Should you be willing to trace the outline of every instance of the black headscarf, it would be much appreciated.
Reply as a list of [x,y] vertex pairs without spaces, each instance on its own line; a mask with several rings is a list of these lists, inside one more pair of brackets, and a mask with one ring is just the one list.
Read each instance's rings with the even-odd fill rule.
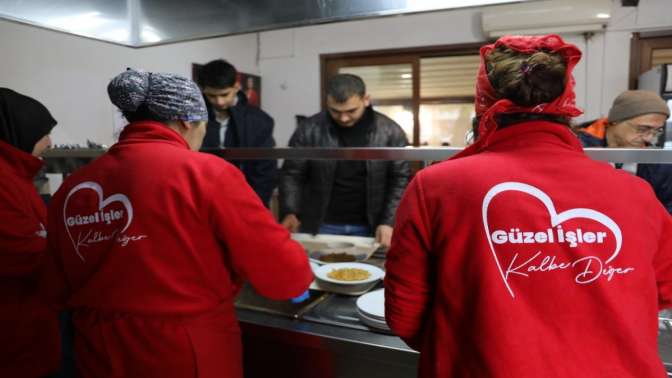
[[52,129],[57,123],[45,106],[33,98],[28,97],[6,88],[0,88],[0,139],[25,152],[32,153],[35,145],[38,141],[51,132]]

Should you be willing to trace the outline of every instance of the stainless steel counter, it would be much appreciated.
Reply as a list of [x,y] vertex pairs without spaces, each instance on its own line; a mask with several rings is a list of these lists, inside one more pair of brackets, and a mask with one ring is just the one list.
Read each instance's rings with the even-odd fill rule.
[[[329,294],[327,298],[301,315],[300,320],[290,315],[285,316],[238,308],[245,349],[245,360],[246,378],[277,376],[282,371],[281,377],[346,377],[350,378],[395,377],[415,377],[419,354],[410,348],[398,337],[371,331],[362,326],[357,329],[355,320],[352,325],[336,325],[339,317],[349,318],[354,311],[354,299],[343,296]],[[669,374],[672,378],[672,328],[659,333],[659,350]],[[328,311],[333,315],[332,319],[318,319]]]
[[[243,288],[236,301],[236,305],[243,333],[245,370],[247,378],[276,376],[280,372],[287,377],[332,377],[337,378],[412,377],[416,375],[419,354],[411,349],[399,337],[371,330],[359,321],[356,309],[356,297],[323,292],[318,290],[310,290],[308,299],[298,304],[293,304],[288,301],[274,301],[260,297],[249,285]],[[382,265],[384,260],[373,258],[369,261],[375,265]]]
[[419,354],[409,348],[396,336],[320,323],[252,310],[237,309],[243,335],[245,377],[250,378],[262,377],[323,378],[399,378],[416,376]]
[[370,331],[351,329],[340,326],[323,324],[297,319],[292,319],[276,315],[268,314],[252,310],[238,309],[237,313],[240,321],[246,324],[246,327],[253,326],[264,328],[272,328],[276,330],[294,332],[310,336],[315,336],[324,339],[324,344],[344,352],[359,352],[364,351],[369,354],[374,349],[376,354],[382,353],[394,358],[398,362],[416,363],[419,353],[408,347],[399,337]]
[[[205,151],[229,159],[300,159],[323,160],[335,159],[342,160],[397,160],[420,161],[437,161],[446,159],[460,152],[463,148],[451,147],[441,147],[431,148],[425,147],[335,148],[293,148],[279,147],[277,148],[242,148],[210,149]],[[634,162],[672,164],[672,149],[637,149],[615,148],[584,148],[586,154],[596,160],[627,163]],[[76,160],[89,161],[103,154],[107,150],[101,149],[83,149],[55,149],[47,150],[43,156],[48,161]]]

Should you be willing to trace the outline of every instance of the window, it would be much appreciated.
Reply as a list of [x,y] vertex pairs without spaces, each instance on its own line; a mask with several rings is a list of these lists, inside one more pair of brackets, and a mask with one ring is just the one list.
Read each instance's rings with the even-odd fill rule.
[[651,66],[654,67],[658,65],[668,63],[672,63],[672,48],[662,48],[660,49],[655,49],[652,51],[651,62],[652,60]]
[[413,68],[411,63],[405,64],[396,64],[374,65],[342,67],[338,69],[337,73],[347,73],[357,75],[363,79],[367,87],[367,91],[371,96],[375,106],[376,110],[388,116],[396,121],[406,133],[409,140],[413,140],[414,127],[413,104]]
[[[395,120],[404,130],[414,146],[465,146],[465,133],[471,128],[471,120],[474,116],[474,96],[476,77],[480,61],[478,51],[480,44],[377,51],[357,53],[321,55],[323,89],[327,78],[338,73],[350,73],[360,76],[365,81],[375,109]],[[324,90],[323,95],[323,105],[325,102]]]
[[631,49],[630,80],[630,88],[634,90],[637,86],[637,80],[639,75],[649,70],[655,66],[666,63],[672,63],[672,35],[667,36],[649,37],[641,37],[639,33],[634,33],[633,36]]

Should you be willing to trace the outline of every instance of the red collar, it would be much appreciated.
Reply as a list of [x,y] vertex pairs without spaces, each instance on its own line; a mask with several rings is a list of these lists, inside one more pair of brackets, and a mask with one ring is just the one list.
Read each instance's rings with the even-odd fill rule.
[[16,174],[31,180],[35,177],[44,164],[42,160],[15,147],[5,142],[0,140],[0,161],[4,161]]
[[189,145],[186,141],[180,134],[163,123],[152,121],[140,121],[138,122],[134,122],[126,126],[122,132],[119,139],[119,144],[123,145],[127,144],[148,142],[155,141],[159,141],[190,149]]
[[498,130],[492,134],[487,146],[483,149],[484,151],[493,150],[500,151],[515,148],[526,148],[539,146],[548,143],[555,144],[565,148],[579,152],[583,152],[583,148],[579,140],[573,132],[567,126],[556,123],[544,121],[531,121],[513,125]]

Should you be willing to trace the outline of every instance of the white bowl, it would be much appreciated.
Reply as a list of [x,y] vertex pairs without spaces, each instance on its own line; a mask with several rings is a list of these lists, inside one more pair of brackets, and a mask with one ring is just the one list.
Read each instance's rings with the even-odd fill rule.
[[[315,276],[319,279],[331,283],[343,285],[356,285],[373,282],[383,278],[384,274],[383,270],[375,266],[368,264],[353,262],[347,262],[343,263],[333,263],[320,266],[315,272]],[[326,275],[335,269],[352,268],[362,269],[368,271],[370,275],[369,278],[363,280],[347,281],[337,280],[329,277]]]

